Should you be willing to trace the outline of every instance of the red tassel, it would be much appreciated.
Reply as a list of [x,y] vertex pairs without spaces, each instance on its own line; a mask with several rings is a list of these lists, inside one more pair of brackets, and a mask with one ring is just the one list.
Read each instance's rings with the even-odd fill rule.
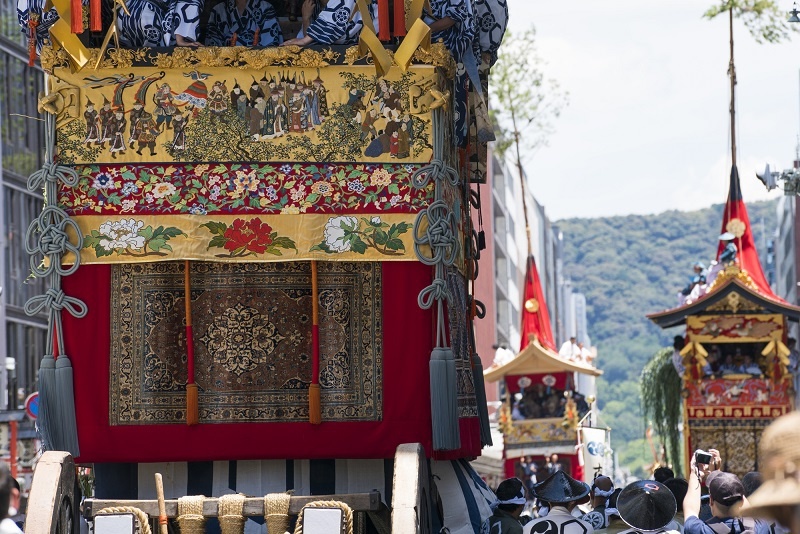
[[381,41],[389,41],[391,38],[389,20],[389,0],[378,0],[378,17],[379,25],[378,36]]
[[406,18],[405,11],[405,4],[404,0],[394,0],[394,37],[401,37],[405,36],[407,32],[405,18]]
[[234,32],[231,38],[231,42],[230,46],[233,47],[235,47],[237,43],[238,36],[236,32]]
[[82,0],[71,0],[71,29],[72,33],[79,34],[83,32],[83,17]]
[[98,32],[102,31],[101,4],[101,0],[90,0],[90,28],[92,32]]
[[28,43],[29,60],[28,65],[32,67],[34,66],[37,57],[36,48],[36,32],[39,22],[39,15],[35,13],[29,12],[29,20],[28,24],[29,28]]
[[254,47],[259,46],[260,36],[259,28],[255,28],[257,29],[254,32],[253,41],[251,45],[252,46]]

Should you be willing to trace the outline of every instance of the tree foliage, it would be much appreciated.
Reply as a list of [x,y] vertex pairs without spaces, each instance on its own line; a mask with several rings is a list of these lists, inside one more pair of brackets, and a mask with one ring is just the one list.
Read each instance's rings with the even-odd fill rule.
[[[714,257],[722,218],[723,204],[701,210],[688,212],[670,211],[654,215],[635,215],[585,219],[566,219],[556,223],[564,238],[564,255],[565,275],[571,279],[575,288],[586,295],[588,320],[593,342],[598,348],[597,364],[605,373],[598,380],[598,399],[602,421],[612,428],[612,445],[621,460],[638,456],[640,461],[628,465],[638,469],[653,462],[649,448],[637,446],[630,454],[627,449],[646,435],[640,400],[639,379],[644,366],[659,347],[671,346],[673,336],[683,333],[681,327],[664,331],[645,318],[645,314],[677,306],[677,292],[688,282],[694,261],[708,261]],[[771,237],[777,222],[774,201],[747,204],[757,244]]]
[[658,351],[645,366],[641,374],[640,385],[642,400],[642,409],[645,419],[652,422],[658,437],[665,448],[667,463],[672,465],[673,471],[680,472],[681,468],[682,449],[680,435],[677,429],[682,419],[681,379],[672,363],[673,348],[667,347]]
[[520,135],[521,148],[527,151],[532,151],[546,144],[548,138],[554,131],[553,121],[558,117],[568,101],[568,93],[562,90],[556,81],[545,76],[543,69],[545,64],[536,51],[536,30],[532,27],[519,35],[507,31],[498,53],[498,59],[490,73],[490,112],[496,125],[497,140],[495,144],[495,151],[502,154],[514,143],[515,135]]
[[788,16],[775,0],[719,0],[717,4],[708,9],[703,16],[709,20],[733,10],[734,17],[742,20],[748,30],[757,42],[762,43],[766,42],[775,43],[790,39],[790,33],[797,31],[797,26],[790,25],[787,21]]

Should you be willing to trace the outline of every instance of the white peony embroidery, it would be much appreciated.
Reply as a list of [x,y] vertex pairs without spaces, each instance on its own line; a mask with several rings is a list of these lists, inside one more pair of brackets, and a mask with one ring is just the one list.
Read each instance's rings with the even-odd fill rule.
[[[358,218],[350,216],[331,217],[324,228],[324,243],[331,251],[340,253],[349,251],[351,247],[351,241],[344,239],[358,227]],[[349,227],[350,230],[346,229],[345,226]]]
[[144,247],[145,243],[145,237],[138,235],[139,230],[143,227],[144,222],[131,218],[118,221],[109,221],[104,223],[100,226],[99,231],[105,238],[99,240],[99,245],[108,251],[119,249],[140,249]]

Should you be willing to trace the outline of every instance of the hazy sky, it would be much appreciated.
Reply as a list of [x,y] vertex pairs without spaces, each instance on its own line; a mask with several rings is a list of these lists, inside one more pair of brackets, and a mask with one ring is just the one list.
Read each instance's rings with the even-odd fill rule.
[[[602,0],[553,1],[509,0],[512,31],[520,32],[535,24],[540,55],[547,63],[544,71],[570,93],[569,104],[555,124],[556,130],[548,145],[525,159],[534,194],[552,219],[657,212],[672,209],[691,210],[726,200],[730,163],[728,48],[728,17],[707,21],[701,13],[716,0]],[[737,137],[739,168],[745,201],[774,198],[783,193],[774,190],[769,194],[753,173],[769,162],[773,169],[791,167],[800,128],[800,34],[787,44],[757,44],[740,22],[734,22],[737,77]],[[787,12],[791,7],[790,0],[779,0]]]

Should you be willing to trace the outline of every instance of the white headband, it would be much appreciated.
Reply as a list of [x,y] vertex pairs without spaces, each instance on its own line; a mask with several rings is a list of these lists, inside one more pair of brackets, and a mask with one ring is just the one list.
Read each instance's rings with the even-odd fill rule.
[[601,497],[608,498],[614,493],[615,489],[613,485],[612,485],[611,489],[607,491],[601,490],[600,488],[596,487],[594,489],[594,496],[597,497]]
[[491,504],[492,511],[498,506],[508,504],[518,505],[522,505],[526,504],[527,500],[525,496],[525,488],[523,482],[519,481],[521,485],[519,493],[515,496],[509,499],[503,500],[498,500]]

